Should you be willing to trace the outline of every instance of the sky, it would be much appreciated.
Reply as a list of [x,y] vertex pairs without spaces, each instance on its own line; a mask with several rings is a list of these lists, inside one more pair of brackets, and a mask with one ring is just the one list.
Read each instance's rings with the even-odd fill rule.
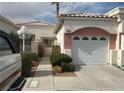
[[[16,23],[20,23],[24,22],[31,21],[39,20],[44,21],[55,24],[56,22],[56,6],[51,4],[51,2],[0,2],[0,14],[10,20]],[[124,2],[70,2],[66,3],[68,2],[62,3],[61,1],[60,5],[60,9],[59,13],[76,12],[84,12],[101,13],[105,13],[112,9],[116,7],[124,7]]]

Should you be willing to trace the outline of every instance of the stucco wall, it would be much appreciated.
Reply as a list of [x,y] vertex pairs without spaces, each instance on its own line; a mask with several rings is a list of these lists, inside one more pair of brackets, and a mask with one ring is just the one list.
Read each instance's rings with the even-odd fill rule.
[[117,50],[113,49],[111,50],[110,51],[109,60],[110,64],[114,64],[113,65],[117,64]]
[[0,29],[6,32],[7,33],[9,33],[13,31],[15,32],[19,30],[20,29],[16,27],[8,23],[7,23],[0,19]]
[[61,48],[61,53],[64,53],[64,36],[65,30],[65,26],[63,26],[58,33],[56,37],[57,37],[57,40]]
[[107,33],[106,31],[102,30],[103,29],[89,27],[89,28],[80,29],[72,33],[65,33],[64,36],[64,48],[66,49],[70,49],[71,47],[71,36],[74,35],[80,35],[78,36],[82,35],[86,35],[90,36],[95,35],[100,36],[104,36],[104,35],[109,37],[108,41],[109,39],[109,49],[115,49],[116,45],[116,35],[114,34]]
[[116,49],[116,47],[117,35],[111,35],[113,34],[109,35],[109,49]]
[[100,18],[102,19],[97,18],[93,19],[91,18],[87,19],[89,18],[85,19],[65,19],[64,22],[65,28],[67,32],[68,30],[72,32],[73,32],[81,28],[88,27],[97,27],[105,30],[111,33],[116,34],[117,32],[117,25],[118,27],[117,20],[115,19],[110,19]]
[[26,26],[26,30],[29,31],[30,31],[31,34],[35,34],[35,40],[39,40],[40,39],[41,41],[41,37],[55,37],[55,34],[53,32],[54,28],[53,27],[43,26]]

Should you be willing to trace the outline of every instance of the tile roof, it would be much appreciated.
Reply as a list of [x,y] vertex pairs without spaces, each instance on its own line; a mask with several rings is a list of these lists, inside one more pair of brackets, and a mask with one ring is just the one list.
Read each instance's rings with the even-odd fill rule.
[[58,15],[60,16],[58,17],[75,17],[88,18],[116,18],[114,19],[118,18],[115,16],[111,16],[103,14],[93,13],[63,13]]
[[46,25],[52,27],[56,26],[54,24],[50,24],[46,22],[42,21],[34,21],[32,22],[27,22],[16,24],[19,25],[35,25],[33,26],[38,25],[40,26],[41,25]]

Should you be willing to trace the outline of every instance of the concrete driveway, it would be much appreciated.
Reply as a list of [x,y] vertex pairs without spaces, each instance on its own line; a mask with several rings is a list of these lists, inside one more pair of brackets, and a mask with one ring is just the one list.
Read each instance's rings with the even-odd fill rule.
[[119,70],[119,69],[114,67],[110,65],[88,65],[86,66],[77,66],[77,73],[76,71],[77,76],[80,81],[81,85],[81,89],[86,90],[124,90],[124,71]]

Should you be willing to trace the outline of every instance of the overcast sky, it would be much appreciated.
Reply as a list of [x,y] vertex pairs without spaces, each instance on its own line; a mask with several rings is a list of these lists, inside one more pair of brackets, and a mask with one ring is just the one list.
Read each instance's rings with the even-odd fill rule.
[[[51,5],[51,3],[38,2],[34,3],[33,1],[32,3],[26,2],[28,3],[24,2],[25,3],[21,2],[20,4],[20,2],[16,3],[8,2],[2,3],[1,1],[0,6],[0,14],[9,19],[13,21],[14,22],[18,23],[26,21],[42,20],[45,21],[52,23],[55,23],[56,21],[56,9],[55,5]],[[81,2],[83,3],[79,3],[73,2],[75,3],[60,3],[60,12],[90,12],[101,13],[105,13],[112,9],[116,7],[120,7],[118,6],[124,7],[124,2],[106,3],[102,3],[94,2],[96,3],[89,2],[91,3],[84,2],[86,3]]]

